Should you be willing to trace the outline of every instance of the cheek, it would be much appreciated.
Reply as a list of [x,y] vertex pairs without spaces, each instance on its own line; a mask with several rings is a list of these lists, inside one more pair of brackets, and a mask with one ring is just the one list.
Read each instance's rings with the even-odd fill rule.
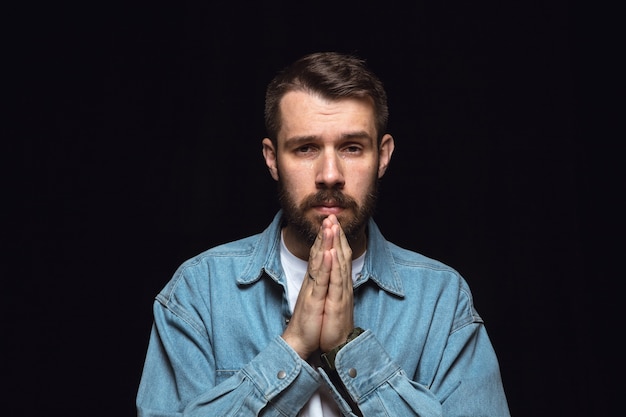
[[[281,166],[279,169],[279,176],[287,193],[292,196],[295,200],[298,200],[309,193],[314,192],[315,182],[311,177],[309,170],[301,168],[299,169],[287,169]],[[312,190],[308,189],[312,187]]]
[[373,192],[376,188],[376,184],[378,180],[377,170],[373,171],[369,170],[371,171],[363,172],[362,174],[358,179],[353,182],[351,186],[346,189],[346,193],[350,194],[358,203],[359,205],[363,205],[369,198],[368,195]]
[[355,165],[346,167],[349,173],[346,177],[346,185],[351,184],[349,188],[356,192],[366,193],[370,189],[372,184],[378,179],[378,165],[372,164],[366,165]]

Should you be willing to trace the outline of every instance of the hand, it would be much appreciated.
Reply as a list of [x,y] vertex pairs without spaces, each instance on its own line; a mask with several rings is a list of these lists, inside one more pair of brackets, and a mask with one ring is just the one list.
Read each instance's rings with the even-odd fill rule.
[[351,270],[352,260],[352,251],[335,215],[331,215],[323,221],[316,240],[310,250],[308,271],[299,293],[291,320],[282,337],[305,361],[316,350],[327,351],[344,342],[353,327],[353,300]]
[[352,250],[342,229],[336,217],[332,214],[324,221],[330,223],[333,239],[333,244],[330,250],[332,265],[331,263],[330,279],[324,309],[324,314],[320,338],[320,351],[326,352],[345,342],[348,335],[354,327],[353,314],[353,293],[352,270]]

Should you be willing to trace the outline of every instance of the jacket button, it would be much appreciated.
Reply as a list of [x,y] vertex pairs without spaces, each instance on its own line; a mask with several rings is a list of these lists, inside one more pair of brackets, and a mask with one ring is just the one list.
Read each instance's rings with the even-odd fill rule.
[[354,368],[350,368],[348,371],[348,375],[353,378],[355,378],[357,375],[357,370]]
[[282,371],[279,371],[277,375],[278,379],[284,379],[287,375],[285,371],[284,370],[280,370]]

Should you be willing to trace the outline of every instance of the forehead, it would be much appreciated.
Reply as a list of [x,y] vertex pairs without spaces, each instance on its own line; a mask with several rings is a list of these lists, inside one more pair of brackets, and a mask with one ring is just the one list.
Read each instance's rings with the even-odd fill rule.
[[373,101],[369,98],[344,98],[337,100],[329,100],[317,94],[301,91],[292,91],[285,94],[280,102],[281,122],[281,130],[278,136],[284,138],[296,135],[307,135],[316,136],[340,134],[356,130],[368,132],[371,136],[375,138],[375,118]]

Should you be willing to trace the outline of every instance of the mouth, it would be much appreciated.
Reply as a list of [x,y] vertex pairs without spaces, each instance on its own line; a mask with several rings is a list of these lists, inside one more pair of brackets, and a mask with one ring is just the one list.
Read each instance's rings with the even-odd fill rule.
[[333,200],[325,200],[325,201],[315,204],[316,207],[328,207],[326,208],[335,207],[339,207],[343,208],[343,205],[338,202],[339,201]]
[[309,197],[303,206],[315,212],[317,216],[326,217],[331,214],[339,215],[347,210],[353,210],[356,206],[355,202],[349,197],[338,190],[321,190]]
[[326,215],[333,214],[337,214],[346,209],[335,201],[326,201],[324,202],[312,205],[313,209],[318,212]]

